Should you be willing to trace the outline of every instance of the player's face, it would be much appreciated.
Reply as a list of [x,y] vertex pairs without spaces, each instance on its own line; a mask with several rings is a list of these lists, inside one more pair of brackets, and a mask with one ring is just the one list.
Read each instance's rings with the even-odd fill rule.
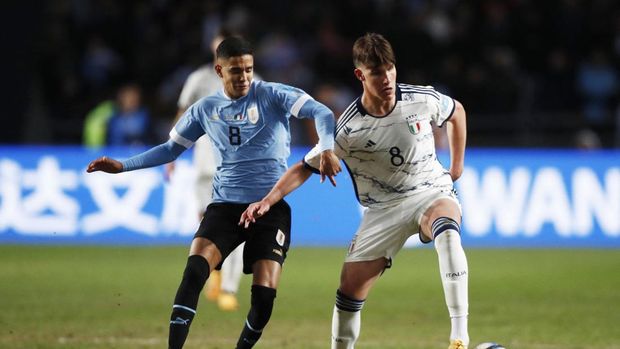
[[253,77],[253,56],[248,54],[242,56],[238,56],[227,58],[219,58],[215,67],[216,71],[222,80],[225,91],[229,98],[236,99],[242,97],[248,94]]
[[381,66],[371,67],[363,65],[355,69],[355,74],[362,83],[365,93],[382,100],[389,101],[393,100],[395,98],[396,84],[396,69],[394,64],[386,64]]

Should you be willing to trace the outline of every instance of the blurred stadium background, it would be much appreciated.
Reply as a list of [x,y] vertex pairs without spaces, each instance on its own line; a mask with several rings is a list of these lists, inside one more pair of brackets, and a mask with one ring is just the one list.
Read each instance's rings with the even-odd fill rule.
[[[298,85],[338,113],[361,91],[353,76],[350,52],[354,39],[369,30],[382,33],[395,45],[399,81],[430,86],[461,101],[468,112],[468,147],[465,173],[457,184],[464,212],[463,240],[469,254],[471,274],[471,335],[473,342],[498,341],[510,348],[541,349],[570,348],[618,348],[620,313],[620,153],[620,2],[611,0],[503,0],[181,1],[59,0],[55,1],[9,0],[0,12],[3,111],[0,132],[0,328],[0,348],[152,348],[165,346],[167,315],[196,222],[196,204],[186,196],[192,189],[191,157],[185,153],[171,182],[165,182],[161,167],[117,176],[84,175],[87,162],[102,154],[125,157],[166,139],[175,113],[179,91],[190,72],[211,59],[209,42],[222,27],[247,36],[256,46],[256,69],[264,79]],[[335,190],[312,181],[290,197],[294,217],[293,244],[272,322],[259,348],[326,348],[333,298],[344,250],[361,217],[347,174],[342,174]],[[433,249],[424,247],[404,250],[379,284],[366,308],[360,348],[443,348],[448,325]],[[187,348],[232,348],[248,305],[247,277],[240,296],[243,311],[224,314],[205,301]],[[139,94],[138,110],[148,120],[141,136],[125,146],[111,146],[112,140],[91,143],[106,130],[85,121],[113,111],[128,85]],[[293,120],[293,162],[298,161],[315,137],[311,127]]]

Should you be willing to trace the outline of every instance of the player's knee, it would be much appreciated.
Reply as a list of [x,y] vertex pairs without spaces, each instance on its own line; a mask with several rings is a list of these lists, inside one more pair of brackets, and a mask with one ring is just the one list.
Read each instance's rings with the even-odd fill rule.
[[188,258],[186,267],[184,271],[183,278],[189,288],[201,290],[205,283],[209,275],[210,268],[207,260],[203,257],[199,255],[193,255]]
[[251,308],[247,319],[251,327],[255,330],[261,330],[265,327],[269,320],[271,315],[276,295],[276,289],[257,285],[253,285],[251,292]]

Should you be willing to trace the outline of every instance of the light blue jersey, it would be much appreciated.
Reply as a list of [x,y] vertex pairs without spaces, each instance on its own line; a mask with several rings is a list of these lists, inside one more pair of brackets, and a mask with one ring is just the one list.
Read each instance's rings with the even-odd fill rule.
[[[335,121],[331,111],[300,89],[282,84],[254,80],[247,95],[238,99],[233,100],[226,96],[223,90],[199,100],[188,109],[171,131],[169,142],[144,153],[123,162],[125,171],[158,165],[169,161],[170,154],[175,158],[184,150],[192,146],[197,139],[204,134],[208,135],[219,154],[219,162],[213,184],[213,202],[248,203],[258,201],[267,194],[287,169],[287,159],[290,153],[289,116],[314,118],[321,149],[333,149]],[[173,154],[159,153],[169,151]]]

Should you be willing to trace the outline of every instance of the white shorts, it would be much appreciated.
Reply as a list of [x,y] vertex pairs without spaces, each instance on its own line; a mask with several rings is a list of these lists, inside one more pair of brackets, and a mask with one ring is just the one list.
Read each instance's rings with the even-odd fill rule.
[[456,194],[450,186],[429,189],[414,195],[393,206],[381,208],[367,208],[364,213],[359,227],[350,244],[348,253],[345,262],[367,261],[374,260],[384,257],[390,261],[400,250],[408,238],[412,235],[420,232],[420,223],[424,213],[437,200],[446,198],[454,201],[460,207]]

